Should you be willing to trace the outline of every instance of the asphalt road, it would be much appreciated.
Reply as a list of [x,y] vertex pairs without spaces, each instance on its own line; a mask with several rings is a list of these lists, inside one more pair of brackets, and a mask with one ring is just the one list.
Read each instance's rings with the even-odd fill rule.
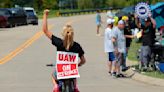
[[[46,67],[46,64],[50,63],[55,62],[56,54],[56,48],[50,44],[52,42],[41,33],[37,37],[35,34],[39,33],[42,27],[41,24],[41,19],[38,26],[32,26],[32,25],[6,29],[0,29],[0,92],[51,92],[52,90],[51,76],[52,68],[50,67]],[[95,15],[86,15],[82,16],[66,17],[54,18],[49,20],[49,25],[51,26],[50,30],[56,35],[61,37],[61,32],[62,28],[67,22],[71,22],[74,28],[75,32],[75,41],[77,41],[81,44],[85,51],[85,55],[87,62],[83,67],[80,67],[80,73],[81,77],[78,80],[78,84],[81,92],[163,92],[164,88],[159,86],[151,85],[135,81],[129,78],[123,78],[115,79],[108,75],[107,71],[107,67],[106,63],[107,63],[106,55],[103,50],[103,35],[99,37],[96,34],[95,20]],[[104,31],[103,26],[101,31],[102,35]],[[20,46],[29,40],[26,45]],[[33,36],[38,39],[31,39]]]

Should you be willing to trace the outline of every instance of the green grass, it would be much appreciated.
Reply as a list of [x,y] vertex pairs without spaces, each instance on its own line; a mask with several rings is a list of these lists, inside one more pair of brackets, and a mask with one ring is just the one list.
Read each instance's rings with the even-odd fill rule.
[[128,54],[128,59],[132,61],[137,61],[137,57],[136,56],[137,50],[141,47],[141,43],[137,43],[133,40],[130,47]]
[[158,71],[150,71],[152,72],[148,72],[142,73],[145,75],[156,78],[164,79],[164,73],[162,73]]

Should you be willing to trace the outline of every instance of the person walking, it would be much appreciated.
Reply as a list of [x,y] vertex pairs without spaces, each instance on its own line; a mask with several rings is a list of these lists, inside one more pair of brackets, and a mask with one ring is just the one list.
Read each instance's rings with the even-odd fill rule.
[[98,36],[102,35],[100,33],[100,29],[102,21],[101,17],[100,10],[97,10],[96,17],[96,23],[97,27],[96,32],[97,30],[97,36]]

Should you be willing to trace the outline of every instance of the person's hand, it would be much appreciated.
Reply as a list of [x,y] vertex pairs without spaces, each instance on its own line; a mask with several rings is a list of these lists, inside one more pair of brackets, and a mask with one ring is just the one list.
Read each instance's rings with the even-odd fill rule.
[[134,14],[134,18],[138,18],[138,15],[136,14]]
[[132,39],[136,38],[136,35],[132,35]]
[[117,57],[119,53],[117,48],[115,48],[115,53]]
[[151,12],[150,14],[149,12],[148,17],[151,18],[152,16]]
[[44,15],[45,13],[48,17],[49,11],[47,8],[45,11],[44,9]]

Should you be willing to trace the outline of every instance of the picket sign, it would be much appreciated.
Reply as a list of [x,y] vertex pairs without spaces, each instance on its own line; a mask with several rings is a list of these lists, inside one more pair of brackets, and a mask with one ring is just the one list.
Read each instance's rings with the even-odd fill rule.
[[142,19],[143,19],[147,18],[150,13],[151,15],[151,10],[149,5],[148,4],[144,2],[142,2],[138,3],[135,7],[135,12],[138,17]]
[[79,60],[78,55],[77,53],[68,52],[64,52],[58,51],[57,54],[56,60],[57,58],[56,63],[57,78],[58,79],[63,79],[76,78],[80,77],[80,75],[78,69],[78,58]]

